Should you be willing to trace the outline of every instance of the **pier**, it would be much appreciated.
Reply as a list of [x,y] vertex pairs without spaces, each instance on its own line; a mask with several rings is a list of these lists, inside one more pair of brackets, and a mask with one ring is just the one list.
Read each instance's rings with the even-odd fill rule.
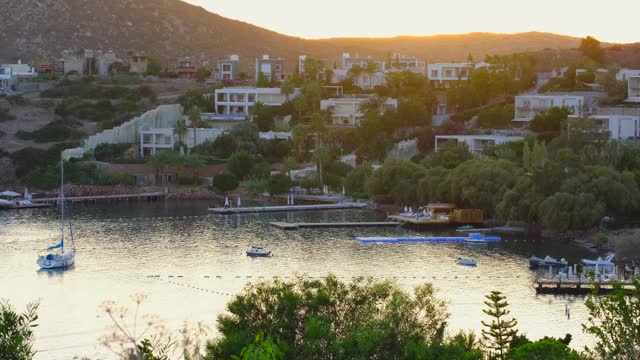
[[403,225],[399,222],[390,222],[333,222],[311,223],[298,223],[276,222],[271,222],[270,225],[276,228],[283,230],[296,230],[302,228],[346,228],[369,227],[394,227]]
[[[534,280],[533,286],[537,293],[546,294],[569,294],[582,295],[591,293],[597,287],[600,294],[609,293],[613,288],[613,280],[599,281],[593,281],[591,278],[583,276],[574,276],[570,278],[556,278],[541,277]],[[617,280],[625,291],[634,291],[634,286],[631,280],[627,279],[620,280]]]
[[405,243],[416,242],[439,243],[462,243],[466,241],[481,242],[496,242],[501,240],[501,238],[496,236],[485,236],[480,238],[470,237],[355,237],[356,240],[362,243]]
[[[166,194],[159,192],[154,192],[152,193],[126,194],[118,195],[103,195],[87,196],[67,197],[63,198],[68,201],[84,201],[107,200],[117,200],[140,199],[148,199],[153,200],[164,197]],[[60,200],[60,197],[55,197],[51,198],[37,198],[30,200],[34,203],[41,203],[56,202]]]
[[274,206],[253,207],[219,208],[209,208],[208,210],[216,214],[234,214],[249,213],[272,212],[302,211],[319,210],[330,210],[353,209],[362,209],[368,205],[364,203],[348,202],[342,202],[344,203],[328,204],[300,205]]

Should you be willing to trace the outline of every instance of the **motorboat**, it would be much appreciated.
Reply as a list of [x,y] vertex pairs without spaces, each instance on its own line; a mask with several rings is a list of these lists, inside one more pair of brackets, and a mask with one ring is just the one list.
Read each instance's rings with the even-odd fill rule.
[[595,260],[586,259],[582,259],[582,263],[586,266],[598,266],[602,268],[603,267],[612,267],[616,265],[612,262],[614,255],[608,255],[608,256],[603,259],[603,258],[599,257]]
[[65,268],[73,264],[75,260],[76,249],[73,237],[73,230],[71,220],[70,211],[67,212],[68,216],[67,221],[69,236],[72,247],[70,251],[65,251],[65,210],[64,181],[64,164],[61,158],[61,185],[60,198],[61,210],[60,223],[61,239],[58,244],[48,247],[45,254],[39,255],[36,264],[42,269],[46,269]]
[[252,257],[270,257],[271,255],[271,251],[269,251],[265,250],[262,246],[252,246],[251,248],[246,251],[246,255]]
[[457,264],[467,266],[475,266],[477,265],[477,261],[473,259],[461,257],[457,257]]
[[469,236],[463,241],[467,244],[486,244],[487,240],[482,233],[470,233]]
[[532,256],[529,261],[530,265],[530,268],[547,267],[551,266],[552,267],[565,267],[569,265],[568,261],[563,258],[559,260],[546,255],[545,259],[534,256]]

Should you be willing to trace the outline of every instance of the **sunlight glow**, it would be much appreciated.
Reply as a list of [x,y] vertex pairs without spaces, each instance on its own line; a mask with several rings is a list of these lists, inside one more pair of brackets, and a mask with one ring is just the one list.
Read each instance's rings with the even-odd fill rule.
[[640,1],[620,0],[601,1],[589,0],[540,0],[534,1],[510,0],[460,0],[456,1],[410,0],[381,1],[375,0],[337,0],[311,1],[300,0],[242,1],[218,0],[185,0],[191,3],[228,18],[236,19],[288,35],[309,38],[346,37],[385,37],[401,35],[428,35],[479,32],[513,33],[533,31],[548,32],[579,37],[592,35],[602,41],[627,43],[640,41],[640,34],[632,28],[640,19]]

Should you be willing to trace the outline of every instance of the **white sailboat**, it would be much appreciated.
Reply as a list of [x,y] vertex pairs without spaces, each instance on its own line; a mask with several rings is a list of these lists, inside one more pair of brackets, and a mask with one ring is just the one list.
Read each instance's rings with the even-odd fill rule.
[[[61,211],[60,225],[61,233],[61,240],[57,245],[51,246],[46,249],[47,254],[39,255],[36,262],[41,269],[51,269],[68,267],[74,263],[76,251],[73,236],[73,232],[70,215],[68,216],[69,236],[72,246],[71,250],[65,252],[65,224],[64,211],[65,207],[64,184],[64,164],[61,158],[61,191],[60,195]],[[61,251],[54,251],[58,249]]]

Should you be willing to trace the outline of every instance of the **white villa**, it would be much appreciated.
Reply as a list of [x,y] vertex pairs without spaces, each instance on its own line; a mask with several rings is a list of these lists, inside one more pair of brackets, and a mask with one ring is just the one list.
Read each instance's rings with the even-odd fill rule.
[[490,135],[437,135],[435,138],[435,151],[438,152],[443,143],[454,141],[458,143],[465,143],[471,153],[481,153],[486,146],[494,146],[510,142],[525,140],[524,137],[520,136]]
[[[371,97],[361,96],[357,97],[351,97],[333,98],[322,100],[320,104],[321,110],[332,110],[332,125],[353,126],[359,126],[361,122],[364,118],[364,114],[361,109],[362,105],[371,99]],[[387,98],[380,106],[380,112],[381,114],[388,110],[397,110],[398,104],[398,99]]]
[[467,63],[433,63],[427,65],[427,75],[429,82],[429,86],[433,88],[446,88],[450,87],[452,83],[459,81],[464,81],[468,80],[473,70],[484,67],[488,67],[490,65],[484,62],[476,63],[465,62]]
[[151,155],[155,155],[157,151],[164,150],[171,150],[174,148],[175,144],[174,128],[155,128],[147,130],[140,130],[140,152],[141,156]]
[[625,100],[628,102],[640,102],[640,75],[636,75],[638,76],[630,76],[628,79],[628,98]]
[[552,107],[565,107],[569,109],[571,113],[578,116],[582,116],[582,108],[584,104],[584,96],[558,95],[554,96],[540,95],[524,95],[515,97],[515,116],[513,121],[515,125],[526,126],[538,114],[548,111]]
[[[591,115],[587,117],[588,119],[595,120],[600,127],[601,131],[608,131],[610,140],[623,140],[636,139],[640,138],[640,108],[637,115],[619,114],[601,114]],[[579,118],[576,116],[569,116],[572,118]]]
[[217,66],[215,76],[216,80],[221,81],[234,81],[239,80],[239,74],[240,72],[239,67],[240,67],[239,63],[240,59],[239,56],[234,54],[235,55],[230,55],[228,59],[220,60],[217,62]]
[[216,113],[220,115],[249,115],[252,107],[259,102],[269,106],[280,106],[291,98],[297,96],[299,89],[296,89],[292,95],[286,96],[282,94],[280,88],[267,88],[245,87],[227,87],[229,88],[216,89],[214,97]]

